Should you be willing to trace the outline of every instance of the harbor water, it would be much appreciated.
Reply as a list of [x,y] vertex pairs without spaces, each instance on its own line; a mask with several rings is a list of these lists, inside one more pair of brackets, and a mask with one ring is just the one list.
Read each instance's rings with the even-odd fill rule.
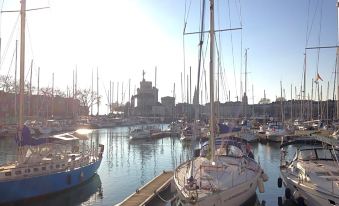
[[[73,189],[48,196],[24,202],[25,205],[109,205],[114,205],[119,203],[153,178],[161,173],[165,170],[174,170],[181,162],[185,161],[191,157],[191,149],[189,144],[181,142],[178,137],[168,137],[159,139],[139,140],[130,140],[128,135],[130,128],[126,127],[117,127],[117,128],[93,130],[89,135],[89,141],[97,141],[105,146],[104,156],[100,167],[96,175],[88,181],[81,185]],[[268,175],[269,179],[265,184],[265,193],[259,193],[257,190],[257,196],[246,205],[278,205],[278,197],[284,195],[284,188],[277,188],[277,179],[279,176],[280,152],[279,143],[269,143],[265,144],[257,143],[253,143],[253,147],[255,159],[260,162],[261,166]],[[14,138],[4,138],[0,140],[0,163],[14,159],[16,155],[16,148]],[[161,125],[164,129],[167,125]]]

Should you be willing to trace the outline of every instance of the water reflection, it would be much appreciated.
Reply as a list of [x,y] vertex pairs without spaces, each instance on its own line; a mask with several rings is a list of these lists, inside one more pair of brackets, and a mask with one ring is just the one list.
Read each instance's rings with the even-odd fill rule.
[[[77,189],[72,189],[71,196],[68,192],[59,194],[55,197],[40,202],[36,202],[31,205],[81,205],[114,205],[122,201],[136,190],[156,176],[160,174],[163,170],[173,170],[181,163],[187,160],[192,156],[190,143],[183,143],[177,138],[167,138],[147,140],[133,141],[129,140],[129,127],[120,127],[118,128],[94,130],[90,133],[86,135],[89,137],[88,146],[95,145],[97,140],[101,144],[105,144],[105,149],[103,159],[97,175],[88,184],[88,188],[84,185]],[[268,175],[270,179],[265,184],[265,193],[259,193],[245,206],[274,205],[278,205],[278,197],[284,195],[284,188],[277,188],[277,179],[280,174],[279,168],[280,160],[280,143],[271,143],[263,144],[254,142],[253,147],[256,160],[260,161],[261,166]],[[16,147],[13,138],[0,139],[0,162],[14,159],[16,154]],[[289,150],[288,155],[293,155],[293,150]],[[98,185],[98,178],[100,183],[101,187],[92,185]]]

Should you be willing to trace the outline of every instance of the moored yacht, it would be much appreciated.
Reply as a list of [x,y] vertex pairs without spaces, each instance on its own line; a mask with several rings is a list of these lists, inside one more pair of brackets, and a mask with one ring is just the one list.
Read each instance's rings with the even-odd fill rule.
[[[318,139],[309,138],[307,139],[301,139],[288,142],[281,145],[282,150],[281,157],[281,164],[280,168],[281,176],[278,180],[278,186],[281,187],[283,182],[286,188],[285,191],[285,197],[288,199],[293,198],[301,205],[315,206],[318,205],[326,206],[339,205],[339,164],[338,160],[339,154],[339,150],[334,146],[328,144]],[[295,154],[292,160],[289,161],[286,148],[290,145],[294,145],[295,150]]]

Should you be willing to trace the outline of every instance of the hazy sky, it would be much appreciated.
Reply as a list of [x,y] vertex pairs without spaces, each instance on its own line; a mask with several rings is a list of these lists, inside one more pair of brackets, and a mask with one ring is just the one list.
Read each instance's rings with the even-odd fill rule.
[[[180,0],[65,0],[27,0],[27,9],[48,6],[45,10],[27,12],[26,61],[26,72],[33,58],[33,84],[37,85],[37,69],[41,67],[41,87],[51,86],[53,71],[55,75],[55,87],[64,90],[72,85],[72,72],[76,67],[78,71],[78,85],[82,88],[90,88],[92,70],[99,69],[99,92],[104,98],[100,113],[106,112],[105,104],[107,99],[105,92],[109,87],[109,81],[119,82],[119,101],[121,101],[122,81],[124,85],[124,101],[128,100],[128,80],[131,79],[131,94],[142,79],[142,69],[146,72],[145,79],[154,81],[154,68],[157,67],[157,86],[159,90],[159,97],[172,96],[173,86],[175,82],[177,102],[181,102],[184,96],[181,84],[181,72],[187,74],[191,65],[192,69],[192,88],[196,83],[196,77],[198,57],[198,35],[186,35],[183,41],[183,32],[186,6],[187,25],[186,32],[198,31],[200,23],[200,1]],[[252,103],[252,84],[254,88],[254,101],[258,102],[265,90],[268,98],[275,100],[276,96],[280,96],[280,80],[285,88],[287,98],[290,99],[290,88],[293,84],[293,95],[296,86],[300,90],[304,60],[305,46],[333,46],[337,44],[337,13],[336,0],[215,0],[216,6],[215,27],[219,29],[243,27],[241,30],[216,34],[217,43],[221,52],[220,58],[222,69],[220,92],[221,101],[225,102],[225,95],[230,90],[232,102],[240,95],[240,72],[244,73],[245,64],[244,51],[248,47],[248,90],[249,102]],[[2,41],[0,74],[9,74],[14,76],[14,65],[10,66],[15,46],[15,40],[19,38],[19,13],[1,13],[0,24]],[[307,51],[307,93],[311,93],[311,80],[316,76],[317,67],[322,78],[323,98],[326,98],[327,81],[330,81],[332,91],[335,61],[335,49],[321,50],[318,57],[318,50]],[[3,10],[16,10],[20,8],[20,0],[0,1]],[[208,81],[208,54],[209,40],[206,34],[204,45],[205,67]],[[207,9],[205,28],[209,27],[208,11]],[[205,92],[205,81],[201,89]],[[306,45],[306,36],[310,37]],[[207,100],[203,94],[203,103]]]

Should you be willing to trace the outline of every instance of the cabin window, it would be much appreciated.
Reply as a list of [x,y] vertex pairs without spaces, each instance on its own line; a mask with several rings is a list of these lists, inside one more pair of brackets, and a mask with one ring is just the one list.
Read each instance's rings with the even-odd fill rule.
[[316,159],[316,155],[314,150],[303,150],[301,151],[300,151],[299,155],[299,159],[302,160],[312,160]]
[[46,167],[44,167],[40,168],[44,171],[46,170]]
[[50,169],[53,169],[53,165],[50,165]]
[[34,168],[34,172],[38,172],[39,170],[39,168]]
[[330,150],[323,149],[319,150],[318,148],[317,152],[318,158],[321,159],[326,159],[324,160],[328,159],[332,160],[333,158],[332,159],[332,155],[330,151]]
[[5,172],[5,176],[11,176],[11,172]]
[[21,170],[17,170],[19,171],[15,171],[16,176],[17,175],[21,175],[22,174]]
[[62,164],[62,167],[65,167],[65,164]]
[[25,169],[25,173],[30,173],[30,169]]
[[58,164],[57,163],[56,168],[60,168],[60,165]]

